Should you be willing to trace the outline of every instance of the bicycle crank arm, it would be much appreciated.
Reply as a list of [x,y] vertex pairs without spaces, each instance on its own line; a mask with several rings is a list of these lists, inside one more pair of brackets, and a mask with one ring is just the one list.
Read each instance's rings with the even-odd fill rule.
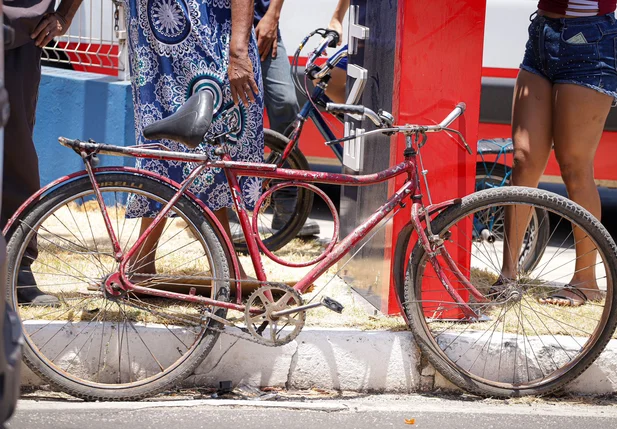
[[344,309],[343,305],[336,301],[328,297],[323,297],[320,302],[312,303],[271,313],[271,317],[278,317],[287,315],[323,306],[331,310],[340,314]]

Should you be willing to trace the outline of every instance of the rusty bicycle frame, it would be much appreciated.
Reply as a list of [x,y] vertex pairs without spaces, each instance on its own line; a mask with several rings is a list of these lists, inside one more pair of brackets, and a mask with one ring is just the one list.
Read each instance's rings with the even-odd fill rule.
[[[228,153],[223,153],[220,160],[210,160],[206,155],[158,150],[155,145],[125,147],[87,142],[60,137],[61,144],[74,150],[82,156],[86,170],[60,179],[50,184],[31,197],[20,209],[6,227],[7,232],[13,222],[28,205],[48,190],[63,182],[87,175],[91,181],[114,251],[114,256],[119,265],[119,271],[106,278],[105,291],[114,297],[130,291],[146,295],[167,298],[236,310],[244,312],[247,308],[242,304],[241,281],[236,280],[236,302],[228,302],[196,295],[172,292],[134,285],[126,273],[126,264],[183,195],[198,203],[218,234],[232,259],[234,272],[238,273],[238,261],[229,238],[212,212],[188,190],[192,182],[207,168],[219,168],[224,171],[230,188],[233,201],[248,248],[250,257],[258,281],[264,284],[268,282],[261,258],[260,249],[269,257],[274,257],[261,242],[257,230],[256,216],[260,213],[255,209],[252,223],[242,200],[238,176],[247,176],[287,181],[274,186],[303,186],[320,193],[313,183],[364,186],[380,183],[405,174],[406,179],[402,186],[366,220],[340,241],[336,242],[338,235],[338,222],[335,218],[335,239],[322,255],[311,263],[316,266],[293,287],[300,293],[304,292],[310,285],[365,237],[398,206],[405,207],[405,201],[411,198],[411,223],[428,255],[440,282],[455,302],[459,304],[465,317],[473,319],[479,315],[466,303],[443,272],[436,255],[441,255],[447,266],[474,298],[483,303],[487,300],[462,274],[456,263],[443,246],[443,241],[430,231],[430,216],[460,201],[456,199],[424,206],[416,158],[421,145],[414,146],[412,136],[423,135],[426,142],[426,132],[451,130],[446,127],[464,111],[464,104],[460,112],[455,115],[456,110],[438,126],[426,127],[415,126],[397,127],[384,130],[374,130],[381,132],[403,132],[407,136],[403,162],[377,173],[357,176],[345,174],[286,169],[273,164],[232,161]],[[124,172],[145,175],[171,184],[177,191],[128,251],[123,252],[103,200],[97,175],[106,172]],[[190,162],[198,164],[181,184],[152,173],[125,167],[93,168],[93,158],[98,154]],[[332,202],[324,194],[320,194],[333,210]],[[257,203],[256,207],[263,203],[264,193]]]

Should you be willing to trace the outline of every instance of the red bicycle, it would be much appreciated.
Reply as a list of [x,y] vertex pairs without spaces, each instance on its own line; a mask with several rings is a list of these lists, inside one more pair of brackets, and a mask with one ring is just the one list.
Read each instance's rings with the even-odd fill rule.
[[[60,143],[81,155],[86,169],[55,181],[30,198],[7,225],[9,300],[18,312],[25,332],[25,362],[41,379],[74,396],[92,400],[126,400],[143,398],[176,386],[198,366],[213,347],[221,332],[268,346],[279,346],[294,340],[302,330],[308,310],[322,305],[339,313],[343,306],[328,297],[305,302],[302,293],[364,238],[402,211],[412,219],[398,238],[393,274],[402,312],[421,350],[441,374],[463,389],[483,395],[508,396],[549,393],[559,389],[586,369],[609,342],[617,322],[613,284],[617,265],[617,248],[604,227],[583,208],[558,195],[535,189],[505,187],[483,190],[456,200],[425,204],[417,165],[429,133],[447,131],[471,153],[461,134],[449,126],[465,111],[461,103],[438,125],[393,125],[388,114],[378,114],[362,106],[328,104],[328,110],[368,117],[378,128],[367,133],[405,134],[404,161],[376,174],[354,176],[280,168],[273,164],[233,162],[228,154],[231,143],[224,134],[206,140],[217,147],[218,160],[199,154],[176,153],[152,146],[124,147],[60,138]],[[324,201],[334,220],[334,234],[312,261],[291,262],[267,249],[258,233],[256,219],[262,206],[275,191],[291,186],[305,189]],[[230,240],[211,211],[189,191],[204,170],[211,167],[225,171],[259,285],[247,298],[243,298],[238,259]],[[362,186],[383,182],[400,176],[407,180],[380,208],[347,236],[339,240],[338,216],[333,203],[314,183]],[[551,216],[551,236],[541,258],[530,272],[520,268],[515,278],[500,278],[504,253],[517,254],[525,234],[488,234],[486,226],[502,210],[511,210],[513,225],[524,226],[533,210],[544,210]],[[144,129],[147,138],[172,138],[195,148],[205,138],[212,119],[212,98],[209,92],[201,92],[191,97],[177,113]],[[186,163],[193,170],[184,183],[175,183],[156,174],[125,167],[95,168],[100,154],[163,159]],[[269,282],[262,263],[262,254],[285,266],[313,266],[293,288],[279,282]],[[247,212],[237,176],[261,177],[267,190],[259,197],[251,217]],[[60,304],[48,307],[20,303],[19,290],[33,286],[58,298]],[[591,298],[582,306],[563,307],[547,304],[544,298],[575,288]],[[143,272],[143,245],[155,228],[160,233],[155,248],[156,273]],[[161,210],[148,228],[140,232],[139,207],[153,203]],[[26,283],[20,275],[28,266],[37,282]],[[30,241],[38,240],[38,254],[27,253]],[[410,240],[413,231],[419,242]]]

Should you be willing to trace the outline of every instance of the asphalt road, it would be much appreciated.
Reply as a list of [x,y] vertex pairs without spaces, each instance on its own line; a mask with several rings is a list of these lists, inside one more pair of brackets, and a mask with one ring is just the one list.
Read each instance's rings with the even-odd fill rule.
[[324,400],[296,402],[216,401],[218,400],[126,403],[92,403],[49,401],[21,401],[17,413],[7,427],[14,429],[52,428],[57,429],[95,429],[126,428],[136,429],[177,428],[187,429],[200,428],[233,429],[246,428],[324,428],[348,429],[381,428],[471,429],[486,428],[519,428],[542,429],[557,428],[562,429],[617,428],[617,401],[606,401],[599,405],[586,405],[577,400],[566,402],[539,402],[509,404],[503,401],[469,400],[456,400],[415,395],[395,396],[389,395],[381,396],[377,395],[347,400]]

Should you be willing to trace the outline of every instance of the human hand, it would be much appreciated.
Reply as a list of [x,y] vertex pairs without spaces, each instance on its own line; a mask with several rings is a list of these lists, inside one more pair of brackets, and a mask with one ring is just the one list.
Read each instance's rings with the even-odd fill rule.
[[54,37],[61,36],[67,32],[71,22],[58,13],[54,12],[45,15],[39,23],[30,37],[35,40],[35,45],[41,48],[45,47]]
[[337,32],[339,36],[339,40],[338,41],[337,46],[340,46],[342,44],[342,40],[343,26],[341,21],[334,17],[333,17],[329,24],[328,29],[332,30]]
[[248,107],[249,101],[254,102],[255,98],[254,94],[259,94],[259,89],[255,81],[252,63],[247,53],[230,53],[228,71],[228,75],[231,87],[232,97],[235,105],[238,105],[240,100]]
[[278,45],[278,20],[266,14],[260,21],[256,27],[255,30],[259,52],[262,61],[266,60],[269,53],[272,52],[272,58],[276,58]]

